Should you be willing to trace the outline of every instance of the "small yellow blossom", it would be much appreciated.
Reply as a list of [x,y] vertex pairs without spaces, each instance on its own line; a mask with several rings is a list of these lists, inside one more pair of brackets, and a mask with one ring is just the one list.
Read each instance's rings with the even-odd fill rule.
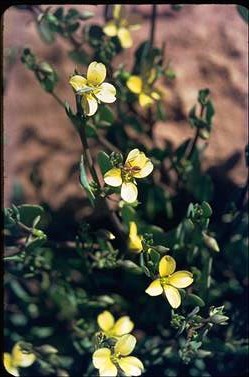
[[129,229],[128,248],[133,252],[138,253],[142,251],[142,248],[143,250],[141,239],[142,241],[142,237],[139,236],[137,232],[137,226],[135,222],[130,222],[129,225],[130,229]]
[[153,69],[152,70],[146,73],[140,77],[141,76],[134,75],[130,76],[126,84],[129,90],[134,93],[138,95],[140,107],[147,107],[151,106],[154,102],[155,101],[160,100],[161,97],[158,91],[154,89],[153,88],[152,86],[156,78],[156,71],[157,70]]
[[121,5],[114,5],[113,18],[104,26],[103,30],[106,35],[112,37],[117,36],[123,48],[127,48],[132,47],[133,43],[131,35],[130,30],[136,30],[140,28],[139,21],[140,23],[140,17],[133,15],[129,15],[129,21],[126,15],[125,8]]
[[87,78],[80,75],[75,75],[70,78],[69,82],[77,94],[81,95],[82,97],[81,103],[85,114],[88,116],[94,115],[98,107],[98,103],[102,102],[107,103],[111,103],[115,102],[116,98],[116,91],[115,87],[111,84],[104,82],[106,75],[106,68],[104,64],[93,61],[88,67],[87,74]]
[[153,165],[150,159],[146,157],[144,153],[140,151],[137,148],[130,151],[125,162],[124,166],[120,168],[113,168],[105,173],[104,178],[105,183],[111,186],[116,187],[121,186],[121,198],[125,201],[129,203],[134,202],[137,198],[138,192],[136,184],[135,178],[142,178],[146,177],[151,173],[153,169]]
[[36,356],[32,353],[27,353],[21,349],[20,345],[17,342],[12,349],[11,353],[4,353],[4,358],[3,360],[4,366],[8,373],[14,376],[19,376],[19,374],[18,367],[22,367],[22,368],[31,366],[34,362],[36,360]]
[[108,311],[104,311],[97,317],[97,321],[100,328],[104,333],[107,337],[112,337],[116,338],[129,333],[131,332],[134,326],[134,324],[130,319],[128,316],[123,316],[121,317],[115,322],[113,315]]
[[121,369],[125,376],[140,376],[144,369],[142,362],[137,358],[133,356],[128,356],[132,352],[135,347],[136,339],[133,335],[128,334],[122,336],[116,343],[113,350],[105,347],[99,349],[95,351],[92,358],[95,368],[99,369],[99,376],[104,376],[113,377],[117,376],[118,372],[118,367]]
[[171,306],[175,309],[179,307],[181,303],[181,297],[179,292],[177,288],[185,288],[192,284],[193,280],[193,276],[191,272],[185,271],[180,271],[174,272],[176,267],[176,263],[174,259],[170,256],[165,256],[160,260],[159,267],[159,273],[160,277],[153,281],[146,290],[145,292],[151,296],[156,296],[162,294],[164,290],[165,295]]

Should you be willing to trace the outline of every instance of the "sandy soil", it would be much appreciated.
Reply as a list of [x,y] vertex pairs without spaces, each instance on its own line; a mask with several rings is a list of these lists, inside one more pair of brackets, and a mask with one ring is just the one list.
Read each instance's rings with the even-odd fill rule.
[[[165,123],[157,123],[154,135],[158,146],[164,145],[165,140],[171,140],[175,146],[194,133],[186,121],[186,115],[196,100],[197,91],[201,88],[209,86],[216,109],[214,128],[206,153],[205,168],[216,166],[237,184],[241,185],[245,182],[246,170],[243,153],[247,138],[247,92],[248,66],[247,57],[248,53],[247,44],[248,37],[247,26],[237,13],[234,5],[187,5],[179,12],[172,12],[169,5],[158,5],[159,17],[156,33],[156,43],[159,47],[166,40],[166,53],[177,75],[174,85],[165,88],[165,103],[169,120]],[[73,72],[75,65],[66,55],[70,48],[67,42],[58,37],[56,43],[51,47],[43,43],[38,36],[30,14],[11,7],[4,13],[4,77],[5,81],[4,108],[4,205],[10,203],[14,182],[20,182],[23,188],[25,201],[32,203],[47,201],[55,210],[83,196],[79,185],[77,169],[80,153],[80,144],[76,134],[61,108],[50,95],[46,94],[35,80],[31,72],[26,69],[18,59],[11,65],[8,57],[9,49],[14,47],[20,50],[26,46],[31,47],[40,58],[48,61],[59,71],[60,79],[57,90],[61,97],[73,104],[73,95],[67,81],[69,74]],[[116,64],[122,60],[129,67],[133,50],[149,33],[149,21],[148,16],[151,9],[151,5],[131,5],[130,9],[141,13],[144,18],[144,26],[138,31],[134,32],[135,45],[133,49],[126,51],[116,60]],[[86,6],[76,6],[82,10],[90,10],[96,13],[98,22],[102,23],[103,6]],[[32,178],[39,186],[39,179],[44,183],[37,190],[31,182]],[[84,207],[85,215],[89,207]],[[225,161],[233,161],[230,165]]]

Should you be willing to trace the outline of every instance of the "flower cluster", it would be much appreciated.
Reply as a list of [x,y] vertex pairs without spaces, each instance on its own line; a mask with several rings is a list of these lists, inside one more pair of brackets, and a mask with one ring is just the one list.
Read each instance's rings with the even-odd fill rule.
[[141,76],[134,75],[130,76],[126,84],[129,90],[134,93],[138,95],[139,103],[141,107],[149,107],[156,101],[160,100],[161,96],[159,92],[155,89],[153,88],[153,84],[156,78],[156,73],[155,69],[151,69],[150,71],[144,74],[140,77]]
[[95,351],[92,358],[93,364],[99,371],[99,376],[104,376],[113,377],[117,376],[119,370],[121,370],[125,376],[140,376],[144,369],[142,362],[137,357],[129,356],[135,348],[136,343],[136,339],[133,335],[129,334],[135,326],[128,316],[124,316],[120,318],[115,322],[113,315],[108,311],[105,311],[98,316],[97,321],[101,330],[102,330],[107,338],[116,338],[116,343],[109,348],[107,347],[101,347]]
[[81,102],[85,115],[90,116],[94,115],[97,110],[99,102],[110,103],[115,102],[116,98],[116,89],[112,84],[104,82],[106,75],[106,68],[104,64],[93,61],[88,67],[87,74],[86,78],[80,75],[74,75],[70,78],[69,83],[73,88],[76,94],[80,95],[82,97]]
[[146,157],[144,153],[140,151],[137,148],[130,151],[123,166],[119,168],[113,168],[105,173],[104,178],[105,183],[111,186],[116,187],[121,186],[121,198],[125,201],[129,203],[133,202],[137,199],[138,191],[136,185],[136,179],[145,178],[151,173],[153,169],[153,165],[150,159]]
[[32,365],[36,359],[36,358],[35,354],[26,352],[22,349],[18,343],[16,343],[13,347],[11,353],[4,353],[4,357],[3,360],[4,366],[8,373],[14,376],[18,376],[20,375],[18,370],[18,366],[23,368],[28,367]]
[[128,334],[132,331],[134,327],[134,323],[132,322],[128,316],[123,316],[120,318],[115,322],[115,320],[112,314],[108,311],[104,311],[97,317],[97,321],[100,328],[102,330],[106,337],[115,337],[113,338],[119,337],[123,335]]
[[179,271],[175,272],[176,267],[176,263],[173,257],[167,255],[161,258],[159,265],[159,278],[155,279],[149,286],[145,292],[151,296],[155,296],[165,293],[166,297],[170,304],[174,309],[178,308],[181,304],[181,297],[178,288],[185,288],[193,283],[193,276],[191,272],[187,271]]
[[104,33],[108,36],[113,37],[117,36],[119,40],[122,47],[127,48],[131,47],[133,43],[130,31],[132,30],[136,30],[140,28],[139,22],[140,18],[133,15],[129,15],[129,20],[127,19],[125,9],[122,5],[114,5],[113,18],[105,25],[103,29]]

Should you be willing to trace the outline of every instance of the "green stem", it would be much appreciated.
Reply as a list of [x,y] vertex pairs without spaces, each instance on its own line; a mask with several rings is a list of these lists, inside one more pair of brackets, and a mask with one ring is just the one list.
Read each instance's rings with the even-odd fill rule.
[[55,92],[51,92],[51,94],[56,101],[62,106],[63,106],[64,109],[64,102],[60,99],[62,98],[59,98],[57,94]]
[[[190,148],[187,148],[186,153],[186,159],[189,160],[191,159],[195,149],[200,133],[200,131],[199,126],[196,130],[196,133],[193,140],[191,145]],[[204,109],[205,109],[204,105],[201,105],[200,116],[200,118],[202,118],[204,113]]]
[[150,48],[152,48],[154,43],[155,34],[156,20],[156,14],[157,16],[156,12],[157,8],[156,10],[156,4],[155,4],[153,5],[152,6],[151,20],[150,37]]
[[93,179],[95,180],[99,187],[101,186],[96,172],[92,158],[89,147],[85,129],[86,125],[86,119],[84,114],[83,111],[80,100],[81,100],[81,97],[76,95],[76,101],[77,113],[79,117],[80,117],[82,121],[82,126],[78,127],[78,131],[81,141],[83,147],[83,151],[84,159],[85,160]]

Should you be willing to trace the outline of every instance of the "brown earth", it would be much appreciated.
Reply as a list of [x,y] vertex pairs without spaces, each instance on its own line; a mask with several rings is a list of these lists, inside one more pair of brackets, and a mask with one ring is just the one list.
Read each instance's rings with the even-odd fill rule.
[[[188,137],[193,136],[193,131],[186,122],[186,115],[195,102],[198,90],[205,87],[210,87],[216,111],[213,131],[209,141],[204,164],[205,168],[219,165],[224,167],[221,174],[225,174],[240,186],[245,180],[246,170],[243,153],[247,140],[247,107],[248,53],[247,42],[248,36],[247,25],[238,14],[234,5],[187,5],[179,12],[173,12],[168,5],[158,5],[158,23],[156,31],[156,43],[159,47],[166,40],[166,53],[177,76],[175,82],[169,87],[165,87],[165,100],[168,117],[167,123],[157,123],[154,135],[157,145],[162,147],[167,139],[176,146]],[[75,65],[66,55],[71,46],[59,37],[52,46],[45,45],[38,36],[30,14],[12,7],[4,13],[4,78],[5,82],[4,107],[4,205],[9,205],[11,198],[14,182],[20,182],[23,188],[25,201],[31,203],[48,202],[54,209],[58,209],[73,198],[82,198],[82,191],[79,185],[77,167],[81,151],[80,143],[76,134],[61,108],[50,95],[44,92],[34,78],[32,73],[26,69],[18,59],[14,63],[10,62],[9,49],[14,47],[19,51],[27,45],[43,60],[47,60],[58,70],[60,78],[57,91],[62,99],[66,99],[73,107],[73,95],[68,83],[68,76],[74,71]],[[140,12],[144,18],[143,28],[134,32],[135,46],[129,50],[125,50],[115,63],[124,62],[128,69],[131,65],[133,49],[149,35],[149,16],[152,5],[129,5],[130,10]],[[95,12],[94,22],[102,24],[103,6],[84,5],[76,7],[80,10],[89,10]],[[42,179],[42,186],[38,191],[30,181],[31,174],[35,180]],[[230,159],[235,161],[231,169],[225,162]],[[85,206],[84,213],[88,211]]]

